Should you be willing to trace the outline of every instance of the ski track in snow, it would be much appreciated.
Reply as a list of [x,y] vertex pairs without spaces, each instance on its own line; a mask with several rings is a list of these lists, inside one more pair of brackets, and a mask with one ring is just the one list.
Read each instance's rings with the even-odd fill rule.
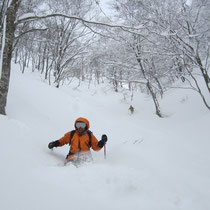
[[[155,116],[152,101],[139,93],[135,94],[134,101],[124,100],[121,93],[112,92],[108,86],[103,84],[96,88],[93,84],[89,90],[85,83],[78,87],[74,82],[69,86],[63,86],[58,89],[48,85],[40,79],[39,75],[30,73],[22,74],[17,71],[13,71],[12,75],[7,108],[8,116],[0,116],[0,139],[1,143],[0,152],[1,177],[0,184],[0,210],[33,210],[58,209],[65,210],[70,209],[81,210],[85,208],[93,210],[97,209],[146,210],[209,210],[210,182],[209,129],[210,115],[195,93],[182,90],[177,90],[172,93],[167,93],[162,103],[162,107],[167,117],[161,119]],[[103,156],[103,149],[98,152],[92,152],[95,161],[78,168],[71,165],[63,166],[65,157],[68,152],[68,146],[56,148],[52,151],[47,148],[48,143],[61,137],[68,131],[73,129],[75,119],[81,116],[86,117],[90,122],[90,129],[99,140],[102,134],[107,134],[109,139],[107,145],[107,160]],[[128,115],[128,109],[131,102],[137,110],[133,115]]]

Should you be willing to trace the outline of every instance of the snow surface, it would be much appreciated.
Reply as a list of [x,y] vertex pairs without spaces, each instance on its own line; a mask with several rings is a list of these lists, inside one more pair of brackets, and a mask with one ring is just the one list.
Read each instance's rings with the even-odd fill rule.
[[[167,92],[160,105],[166,117],[162,119],[157,117],[154,113],[154,106],[150,98],[140,93],[135,93],[133,102],[131,102],[128,93],[114,93],[108,84],[97,86],[91,85],[90,89],[87,89],[88,84],[82,84],[79,88],[76,80],[69,86],[63,86],[59,89],[45,83],[39,74],[27,72],[23,75],[13,67],[7,109],[7,116],[0,116],[0,139],[1,143],[0,152],[0,210],[67,210],[71,209],[78,210],[117,210],[210,210],[210,204],[210,140],[209,135],[210,113],[202,103],[199,95],[192,91],[178,89]],[[79,117],[86,117],[90,122],[91,129],[99,141],[102,134],[107,134],[109,139],[107,145],[107,157],[105,161],[103,150],[93,153],[94,163],[85,165],[79,168],[72,166],[63,166],[65,157],[68,152],[68,146],[57,148],[52,151],[47,148],[48,143],[61,137],[68,131],[73,129],[74,120]],[[137,111],[133,115],[129,115],[128,110],[131,103]]]

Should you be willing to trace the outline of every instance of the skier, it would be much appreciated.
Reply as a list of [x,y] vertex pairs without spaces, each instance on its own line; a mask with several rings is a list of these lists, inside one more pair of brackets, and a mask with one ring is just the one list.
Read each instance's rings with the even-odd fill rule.
[[106,135],[104,133],[100,141],[98,141],[91,131],[88,130],[90,126],[88,120],[84,118],[80,117],[75,122],[74,127],[75,125],[75,130],[73,130],[67,133],[61,138],[58,140],[51,142],[48,144],[48,148],[51,149],[55,147],[60,147],[66,144],[70,144],[70,150],[66,158],[66,162],[80,163],[82,162],[91,160],[92,158],[90,151],[91,146],[94,151],[98,151],[102,148],[103,148],[107,141],[108,140]]
[[131,104],[129,108],[130,114],[133,114],[134,112],[134,108]]

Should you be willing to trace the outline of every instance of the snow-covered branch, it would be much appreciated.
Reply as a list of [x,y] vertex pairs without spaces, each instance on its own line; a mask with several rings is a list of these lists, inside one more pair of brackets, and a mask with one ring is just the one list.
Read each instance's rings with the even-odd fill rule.
[[136,30],[136,31],[141,29],[142,28],[137,28],[129,26],[121,25],[119,24],[117,25],[105,23],[104,22],[92,21],[86,20],[80,17],[74,16],[70,16],[58,13],[53,13],[55,14],[50,14],[43,16],[33,16],[27,17],[20,19],[15,22],[16,25],[20,24],[24,22],[30,21],[34,21],[42,19],[45,19],[53,17],[63,17],[65,18],[77,20],[83,22],[87,24],[97,25],[102,26],[114,28],[119,28],[125,31],[132,32],[131,30]]

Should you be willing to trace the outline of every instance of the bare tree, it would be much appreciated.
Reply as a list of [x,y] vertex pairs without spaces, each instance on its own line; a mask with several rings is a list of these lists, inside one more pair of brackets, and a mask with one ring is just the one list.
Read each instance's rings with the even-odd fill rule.
[[13,41],[14,43],[16,24],[15,26],[16,15],[21,2],[20,0],[12,0],[11,3],[7,9],[6,16],[6,33],[5,31],[6,36],[3,54],[3,59],[1,76],[0,83],[0,114],[6,115],[5,109],[7,100],[7,96],[9,87],[9,85],[11,62],[13,47]]
[[[66,15],[67,11],[63,11],[60,13],[47,14],[47,10],[45,11],[41,11],[41,13],[46,15],[36,15],[32,8],[33,8],[36,4],[38,8],[42,1],[40,0],[33,0],[29,2],[24,2],[27,0],[11,0],[11,4],[6,7],[5,19],[6,17],[6,30],[5,45],[3,51],[3,62],[1,75],[0,86],[0,114],[6,114],[5,110],[6,106],[8,90],[9,86],[11,65],[12,53],[13,48],[15,44],[15,35],[17,27],[25,24],[30,24],[34,27],[32,27],[25,31],[20,31],[17,35],[18,38],[23,35],[27,33],[33,32],[39,30],[45,30],[39,24],[40,20],[45,20],[54,17],[62,17],[68,19],[74,20],[75,21],[79,21],[83,24],[90,29],[91,25],[109,27],[116,28],[120,28],[123,30],[130,30],[132,27],[127,27],[120,25],[114,25],[106,23],[89,20],[86,20],[73,14],[71,15]],[[27,12],[32,12],[28,15],[24,16]],[[59,7],[58,8],[58,12],[60,12]],[[20,7],[23,10],[19,10]]]
[[210,106],[205,98],[208,97],[203,94],[203,89],[198,77],[201,77],[206,87],[209,94],[210,94],[210,82],[209,69],[210,63],[209,56],[210,50],[209,41],[210,33],[208,25],[210,18],[209,12],[207,14],[207,10],[209,11],[210,7],[209,1],[194,0],[189,6],[185,1],[180,1],[180,9],[176,11],[176,18],[174,22],[168,28],[166,35],[166,39],[168,43],[171,47],[171,52],[176,54],[176,59],[178,60],[178,64],[181,69],[180,75],[183,81],[189,82],[189,87],[199,93],[206,107],[210,110]]
[[[141,26],[142,28],[139,34],[134,33],[134,37],[140,37],[141,41],[139,46],[134,43],[134,47],[139,52],[136,56],[140,65],[144,78],[149,79],[152,89],[148,87],[149,90],[157,90],[162,95],[164,90],[170,87],[172,82],[180,78],[184,81],[189,81],[191,85],[194,82],[193,90],[196,90],[200,95],[205,105],[209,110],[209,106],[198,80],[198,69],[200,70],[200,74],[209,92],[209,86],[210,82],[209,77],[209,40],[210,34],[208,25],[210,19],[209,14],[210,3],[206,0],[195,0],[188,4],[187,1],[181,0],[173,1],[169,0],[159,1],[152,0],[132,1],[128,1],[116,0],[114,6],[114,7],[118,13],[119,19],[135,27]],[[129,42],[130,39],[128,35],[125,40]],[[155,96],[152,92],[151,96]]]

